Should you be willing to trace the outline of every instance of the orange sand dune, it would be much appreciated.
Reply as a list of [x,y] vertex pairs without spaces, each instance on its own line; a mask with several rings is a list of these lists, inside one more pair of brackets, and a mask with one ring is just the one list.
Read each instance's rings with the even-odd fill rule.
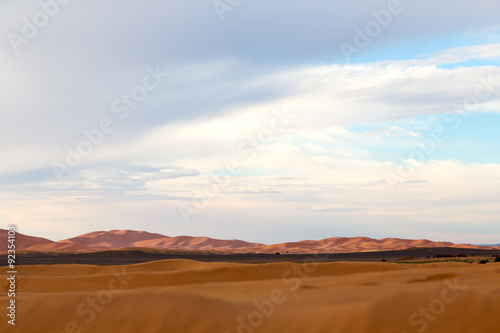
[[[86,252],[135,247],[141,248],[191,250],[238,252],[253,252],[268,253],[283,252],[296,253],[341,252],[345,253],[356,252],[399,250],[414,247],[456,247],[465,248],[488,249],[488,247],[465,244],[456,244],[449,242],[436,242],[424,239],[418,240],[411,240],[395,238],[373,239],[366,237],[336,237],[319,240],[307,240],[269,245],[257,243],[251,243],[240,240],[220,240],[207,237],[200,237],[182,236],[170,237],[159,234],[142,231],[124,230],[113,230],[109,231],[97,231],[55,242],[41,238],[27,236],[18,234],[17,250],[44,251],[71,251]],[[0,239],[0,245],[6,250],[6,236]],[[5,230],[0,229],[0,236],[6,234]]]
[[[28,236],[21,233],[16,233],[15,244],[17,249],[25,249],[28,247],[36,245],[46,245],[56,243],[52,241],[44,238]],[[7,251],[8,231],[4,229],[0,229],[0,251]]]
[[109,249],[106,247],[93,246],[90,248],[83,245],[76,244],[69,242],[59,241],[61,242],[57,242],[46,244],[40,244],[34,245],[24,248],[24,250],[33,251],[52,252],[65,251],[80,252],[84,252],[104,250]]
[[230,251],[235,252],[240,251],[249,251],[259,249],[264,245],[262,244],[245,242],[240,240],[219,240],[206,237],[199,237],[179,236],[177,237],[172,237],[143,241],[134,243],[134,246],[139,247],[144,247],[162,249],[179,249],[202,250],[211,250],[215,248],[219,251]]
[[316,241],[305,241],[276,244],[262,247],[258,250],[261,252],[271,253],[276,251],[283,252],[305,252],[309,253],[328,252],[342,252],[346,253],[353,252],[379,251],[400,250],[415,247],[449,247],[472,248],[480,249],[485,247],[463,244],[456,244],[449,242],[435,242],[423,239],[419,240],[410,240],[395,238],[373,239],[366,237],[355,237],[351,238],[341,237],[334,237]]
[[110,249],[117,248],[130,247],[134,246],[134,243],[140,241],[166,237],[162,235],[154,233],[150,233],[143,231],[121,230],[112,230],[110,231],[101,231],[93,232],[68,239],[60,242],[69,242],[85,246],[106,248]]
[[[185,260],[168,260],[125,266],[61,265],[18,266],[18,278],[16,331],[28,333],[33,332],[91,332],[150,333],[163,332],[246,333],[287,332],[306,333],[417,332],[442,333],[453,332],[496,333],[500,324],[500,263],[489,263],[485,265],[458,263],[413,264],[325,262],[311,256],[311,260],[303,265],[285,262],[261,264],[207,263]],[[3,319],[0,325],[1,332],[14,331]],[[5,309],[7,298],[3,292],[0,298],[1,308]],[[1,289],[6,290],[6,275],[0,277]]]

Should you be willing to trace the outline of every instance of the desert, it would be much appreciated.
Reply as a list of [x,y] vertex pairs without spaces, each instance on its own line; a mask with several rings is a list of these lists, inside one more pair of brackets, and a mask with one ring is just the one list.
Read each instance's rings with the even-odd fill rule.
[[122,0],[0,0],[0,147],[0,333],[499,333],[500,325],[500,1],[408,0],[337,1],[285,0],[126,1]]
[[[322,243],[331,244],[336,240],[305,241],[275,245],[253,244],[236,240],[214,240],[204,237],[181,237],[186,248],[158,249],[156,239],[166,239],[166,236],[122,229],[121,231],[95,232],[72,238],[71,250],[55,251],[60,243],[70,243],[66,240],[56,242],[19,234],[20,246],[16,260],[16,275],[4,274],[9,268],[5,266],[0,277],[2,307],[9,309],[11,300],[15,299],[15,328],[22,332],[76,333],[95,332],[234,332],[238,333],[281,332],[321,333],[334,332],[441,332],[496,332],[500,321],[497,310],[500,299],[500,248],[469,245],[463,247],[450,243],[388,239],[379,241],[368,238],[342,239],[341,244],[355,244],[353,249],[377,247],[378,251],[342,252],[326,247],[324,252],[308,252]],[[281,250],[282,253],[244,252],[250,248]],[[224,251],[200,250],[198,243],[206,247],[221,246]],[[237,252],[226,251],[227,244],[241,246]],[[4,320],[0,325],[3,331],[13,326]],[[7,262],[7,251],[0,254],[0,262]],[[48,246],[52,251],[34,251],[40,246]],[[405,248],[409,244],[419,244],[425,246]],[[150,248],[132,245],[148,243]],[[292,247],[298,253],[286,253]]]
[[[500,299],[500,263],[476,264],[440,262],[426,264],[362,262],[325,262],[327,255],[311,255],[302,263],[281,262],[250,264],[172,259],[131,265],[105,266],[72,264],[19,266],[17,297],[18,304],[16,329],[21,332],[75,333],[80,332],[236,332],[240,333],[261,332],[401,332],[498,332],[499,321],[498,306]],[[2,289],[6,288],[5,275],[1,275]],[[9,329],[3,320],[0,324],[2,331]],[[1,295],[3,307],[7,298]]]

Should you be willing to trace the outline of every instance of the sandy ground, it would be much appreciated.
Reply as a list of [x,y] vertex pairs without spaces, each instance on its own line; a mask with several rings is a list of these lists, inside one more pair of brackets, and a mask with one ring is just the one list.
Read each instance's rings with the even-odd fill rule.
[[8,288],[5,274],[0,279],[2,317],[0,324],[0,332],[44,332],[48,333],[107,332],[221,332],[257,333],[262,332],[399,332],[447,332],[500,332],[500,263],[476,264],[454,263],[407,264],[347,262],[321,262],[321,258],[311,257],[311,261],[303,264],[283,262],[279,263],[250,264],[169,260],[123,266],[57,265],[18,266],[16,302],[16,327],[9,325],[5,313],[8,299],[5,292]]

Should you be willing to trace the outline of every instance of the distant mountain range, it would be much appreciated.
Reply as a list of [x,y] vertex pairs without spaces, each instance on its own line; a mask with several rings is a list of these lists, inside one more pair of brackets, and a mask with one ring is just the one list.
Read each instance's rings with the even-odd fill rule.
[[[16,250],[22,250],[50,252],[55,251],[88,252],[128,248],[143,248],[189,250],[210,250],[230,252],[281,253],[288,253],[341,252],[345,253],[356,252],[398,250],[416,247],[450,247],[480,249],[488,249],[494,247],[465,244],[456,244],[449,242],[436,242],[424,239],[418,240],[413,240],[394,238],[375,239],[364,237],[336,237],[319,240],[307,240],[268,245],[259,243],[251,243],[240,240],[220,240],[207,237],[199,237],[181,236],[171,237],[155,233],[151,233],[144,231],[122,230],[113,230],[109,231],[96,231],[56,242],[42,238],[29,236],[18,233],[16,240]],[[7,248],[7,231],[0,228],[0,252],[5,252]],[[500,247],[500,243],[494,246]]]

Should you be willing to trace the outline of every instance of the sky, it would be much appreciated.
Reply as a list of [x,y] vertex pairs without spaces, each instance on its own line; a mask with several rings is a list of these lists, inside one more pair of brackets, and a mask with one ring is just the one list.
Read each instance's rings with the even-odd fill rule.
[[21,233],[59,240],[97,230],[130,229],[161,233],[168,236],[187,235],[270,243],[334,237],[394,237],[481,244],[500,243],[500,26],[498,1],[412,0],[367,1],[265,0],[130,1],[24,0],[0,2],[0,215],[1,229],[15,223]]

